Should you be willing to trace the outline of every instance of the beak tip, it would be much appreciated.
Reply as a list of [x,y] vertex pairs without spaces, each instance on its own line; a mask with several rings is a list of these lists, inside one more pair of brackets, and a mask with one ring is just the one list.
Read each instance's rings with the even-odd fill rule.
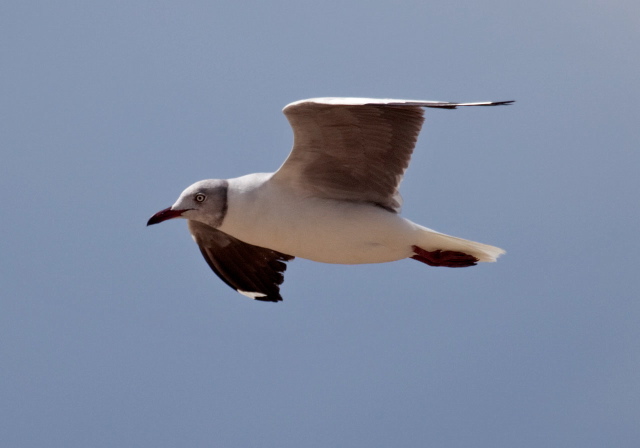
[[180,217],[185,210],[172,210],[170,206],[169,208],[162,210],[151,217],[146,224],[147,228],[148,226],[160,223],[169,219]]

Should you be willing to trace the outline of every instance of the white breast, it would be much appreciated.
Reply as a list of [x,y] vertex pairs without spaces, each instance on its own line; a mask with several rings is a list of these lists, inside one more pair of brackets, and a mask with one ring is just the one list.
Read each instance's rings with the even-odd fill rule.
[[220,230],[248,243],[276,250],[283,253],[320,262],[351,264],[386,262],[406,258],[412,254],[411,246],[417,231],[413,223],[379,207],[369,204],[340,201],[304,196],[299,192],[270,181],[270,174],[258,174],[229,180],[228,211]]

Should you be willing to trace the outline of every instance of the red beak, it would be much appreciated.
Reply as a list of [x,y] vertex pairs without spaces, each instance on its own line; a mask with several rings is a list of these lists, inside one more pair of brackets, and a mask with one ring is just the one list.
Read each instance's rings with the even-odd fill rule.
[[160,211],[154,215],[148,220],[147,225],[148,226],[160,223],[167,220],[175,218],[181,217],[182,213],[187,210],[172,210],[170,207]]

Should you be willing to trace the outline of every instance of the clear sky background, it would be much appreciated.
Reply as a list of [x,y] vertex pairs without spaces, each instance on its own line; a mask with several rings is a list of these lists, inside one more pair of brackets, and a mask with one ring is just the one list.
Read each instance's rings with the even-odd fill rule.
[[[0,385],[0,444],[7,447],[636,447],[640,446],[640,119],[640,4],[637,0],[471,1],[221,1],[4,2],[0,8],[1,94]],[[181,220],[145,228],[148,217],[173,203],[185,186],[204,178],[224,178],[277,169],[289,152],[292,137],[281,107],[292,101],[317,96],[362,96],[454,101],[518,100],[512,107],[427,111],[427,120],[403,185],[404,217],[443,232],[503,247],[508,253],[499,262],[466,269],[431,268],[414,260],[363,266],[325,265],[298,259],[289,264],[281,304],[255,302],[237,294],[210,272]]]

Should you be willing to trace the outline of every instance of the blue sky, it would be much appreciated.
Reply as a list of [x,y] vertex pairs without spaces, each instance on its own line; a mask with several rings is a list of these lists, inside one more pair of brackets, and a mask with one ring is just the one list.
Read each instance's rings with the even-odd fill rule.
[[[0,48],[3,62],[0,185],[3,192],[0,253],[0,438],[6,446],[109,447],[117,446],[436,447],[637,447],[640,442],[640,282],[635,259],[640,250],[640,169],[638,110],[640,99],[640,7],[636,1],[404,2],[217,1],[11,2],[1,6]],[[368,266],[324,265],[298,259],[289,264],[281,304],[257,303],[235,293],[211,273],[181,221],[145,228],[149,216],[172,203],[184,188],[197,180],[276,170],[289,152],[292,134],[280,109],[290,101],[317,96],[362,96],[454,101],[518,100],[512,107],[430,111],[402,188],[405,216],[433,229],[506,248],[508,253],[497,263],[459,270],[431,268],[411,260]]]

